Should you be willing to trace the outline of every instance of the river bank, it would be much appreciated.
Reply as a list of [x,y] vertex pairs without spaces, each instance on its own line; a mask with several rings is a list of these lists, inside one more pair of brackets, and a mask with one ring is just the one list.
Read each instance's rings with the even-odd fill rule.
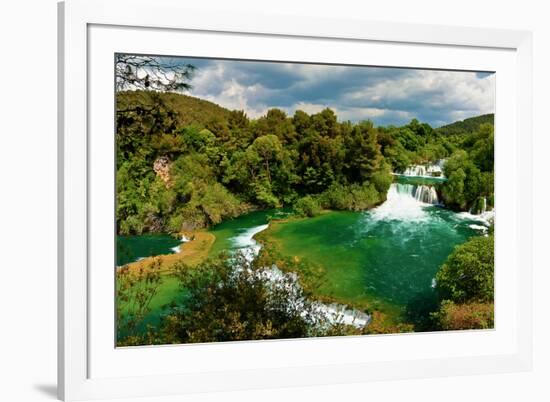
[[131,270],[136,270],[142,268],[146,268],[156,258],[160,258],[161,262],[161,272],[166,273],[170,272],[173,265],[177,262],[182,261],[189,265],[196,265],[202,262],[207,258],[216,238],[213,234],[205,231],[199,231],[195,232],[186,232],[179,235],[180,240],[179,244],[171,248],[172,253],[154,255],[145,257],[140,257],[135,261],[125,264]]

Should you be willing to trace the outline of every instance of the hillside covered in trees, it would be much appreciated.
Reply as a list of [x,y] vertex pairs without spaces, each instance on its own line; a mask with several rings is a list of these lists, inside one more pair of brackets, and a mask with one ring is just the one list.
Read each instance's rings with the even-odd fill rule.
[[207,227],[250,210],[279,207],[294,207],[309,215],[320,209],[347,210],[364,210],[382,203],[391,184],[393,171],[403,171],[407,166],[448,158],[444,173],[449,180],[438,189],[445,204],[456,211],[468,211],[483,196],[492,204],[493,184],[493,115],[485,115],[435,129],[415,119],[405,126],[375,127],[371,121],[341,122],[330,108],[311,115],[299,110],[292,117],[278,109],[270,109],[266,115],[255,120],[249,119],[243,111],[228,110],[213,103],[181,94],[146,91],[122,91],[117,93],[117,230],[119,234],[138,234],[148,232],[170,232]]

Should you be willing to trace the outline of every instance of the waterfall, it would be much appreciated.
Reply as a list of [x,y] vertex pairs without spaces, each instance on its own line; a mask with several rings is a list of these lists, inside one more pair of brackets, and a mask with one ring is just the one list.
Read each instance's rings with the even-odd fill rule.
[[414,194],[415,199],[421,202],[429,204],[438,204],[438,198],[436,190],[433,186],[421,185],[417,185]]
[[486,197],[478,197],[474,202],[472,206],[469,210],[469,213],[473,215],[482,215],[486,213],[487,211],[487,201]]
[[406,176],[417,177],[435,177],[444,178],[443,171],[443,167],[446,161],[445,159],[441,159],[431,164],[419,165],[412,165],[406,168],[402,175]]
[[426,167],[422,165],[415,165],[407,167],[403,174],[406,176],[426,176]]
[[437,193],[433,186],[425,185],[417,185],[409,184],[393,183],[390,187],[388,194],[388,200],[396,198],[413,198],[417,201],[428,204],[439,204]]
[[438,204],[438,198],[434,186],[392,183],[388,192],[386,201],[381,205],[371,211],[372,218],[376,220],[396,220],[421,221],[427,218],[424,208],[431,204]]

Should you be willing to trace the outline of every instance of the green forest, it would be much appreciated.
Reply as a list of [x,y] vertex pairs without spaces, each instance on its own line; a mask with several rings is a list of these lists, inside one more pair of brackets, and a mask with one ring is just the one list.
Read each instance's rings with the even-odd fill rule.
[[[339,122],[334,112],[328,108],[312,116],[300,110],[290,117],[280,109],[270,109],[265,117],[250,121],[243,111],[231,111],[209,102],[180,94],[145,91],[131,91],[117,94],[117,230],[119,234],[140,234],[146,232],[178,232],[184,229],[205,228],[257,208],[293,207],[309,216],[323,209],[346,210],[364,210],[382,203],[393,180],[391,172],[404,170],[407,166],[448,158],[444,172],[448,180],[438,190],[445,205],[457,211],[469,211],[481,196],[493,203],[494,130],[492,114],[481,116],[435,129],[414,119],[405,126],[375,127],[372,122]],[[169,175],[156,174],[154,167],[160,160],[171,166]]]

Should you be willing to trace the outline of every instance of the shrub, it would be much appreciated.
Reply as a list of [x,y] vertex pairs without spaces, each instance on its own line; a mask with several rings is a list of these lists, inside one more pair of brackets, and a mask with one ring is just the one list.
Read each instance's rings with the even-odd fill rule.
[[476,302],[492,302],[494,299],[494,235],[484,237],[476,237],[461,245],[457,246],[447,259],[440,269],[436,276],[437,288],[441,298],[445,300],[450,300],[457,303]]
[[477,329],[485,329],[494,328],[494,303],[478,303],[476,302],[464,304],[456,304],[451,301],[447,300],[442,302],[439,311],[432,314],[438,325],[441,330],[454,330]]
[[320,197],[321,205],[325,208],[329,209],[358,211],[367,209],[372,207],[379,203],[385,195],[377,191],[376,187],[372,184],[366,182],[362,184],[352,184],[347,186],[337,183],[332,184]]
[[294,205],[294,209],[298,214],[302,216],[311,217],[319,215],[321,211],[321,208],[319,204],[316,199],[308,195],[304,197],[299,199]]

